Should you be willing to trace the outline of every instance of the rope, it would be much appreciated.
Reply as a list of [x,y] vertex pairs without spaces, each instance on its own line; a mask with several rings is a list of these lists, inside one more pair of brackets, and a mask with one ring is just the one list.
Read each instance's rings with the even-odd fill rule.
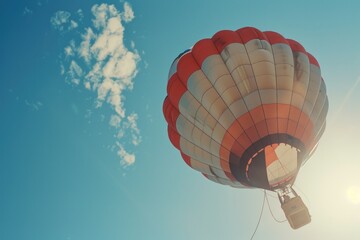
[[251,240],[252,240],[254,236],[258,229],[258,227],[260,223],[262,216],[264,208],[265,203],[266,193],[264,189],[264,196],[262,206],[260,215],[255,229],[250,239]]
[[292,186],[295,187],[297,191],[299,191],[302,195],[303,196],[304,196],[309,204],[309,207],[311,207],[311,203],[310,200],[304,192],[300,189],[298,185],[295,186],[295,184]]
[[287,219],[283,220],[278,220],[274,215],[270,207],[270,206],[267,195],[266,191],[264,189],[264,193],[268,207],[269,210],[274,220],[279,223],[282,223],[287,221]]

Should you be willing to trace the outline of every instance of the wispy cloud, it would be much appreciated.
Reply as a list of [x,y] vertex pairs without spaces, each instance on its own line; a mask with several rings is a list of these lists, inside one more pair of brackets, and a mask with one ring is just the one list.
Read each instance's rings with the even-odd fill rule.
[[23,13],[24,17],[26,15],[32,15],[38,11],[39,9],[49,3],[48,2],[48,1],[41,2],[41,1],[36,2],[32,1],[28,1],[28,4],[30,5],[24,7]]
[[142,139],[141,140],[140,131],[137,125],[138,115],[135,113],[131,113],[127,118],[126,126],[129,130],[130,129],[131,134],[132,144],[136,146],[140,144]]
[[124,5],[124,11],[123,15],[122,15],[125,22],[129,22],[133,20],[135,16],[133,11],[130,5],[128,4],[130,3],[125,2]]
[[83,71],[81,67],[79,66],[75,60],[71,60],[69,67],[69,69],[67,73],[67,79],[68,79],[73,83],[77,85],[79,85],[80,81],[80,79],[83,75]]
[[[133,112],[129,114],[126,112],[124,93],[126,91],[132,90],[134,85],[134,80],[138,72],[138,64],[141,58],[135,47],[135,43],[131,40],[128,48],[124,41],[124,33],[125,29],[124,24],[133,20],[135,16],[133,11],[129,3],[125,2],[123,6],[124,11],[119,11],[114,5],[106,4],[96,4],[90,9],[93,17],[90,26],[80,26],[85,30],[79,33],[78,41],[72,39],[64,49],[63,61],[60,66],[61,72],[67,81],[90,91],[96,92],[95,107],[99,108],[106,104],[110,105],[114,111],[109,118],[109,124],[116,132],[114,146],[118,149],[117,153],[120,157],[123,166],[129,166],[135,162],[135,155],[127,149],[131,146],[137,146],[141,141],[140,131],[137,125],[138,115]],[[61,32],[65,30],[70,30],[72,21],[70,13],[65,11],[57,11],[51,19],[52,26]],[[82,19],[84,15],[82,10],[77,10],[77,16]],[[77,29],[81,28],[76,25]]]
[[25,100],[25,105],[29,107],[31,109],[37,111],[43,106],[43,103],[39,101],[34,102],[28,101],[30,100]]
[[[19,96],[18,91],[17,91],[11,88],[9,89],[7,89],[8,95],[9,93],[12,97],[9,99],[13,99],[17,101],[18,103],[23,104],[28,107],[28,109],[35,111],[39,111],[44,105],[42,101],[38,100],[34,100],[34,99],[31,100],[27,98],[23,98],[25,97],[20,95]],[[30,98],[32,98],[31,95]]]
[[133,164],[135,161],[135,155],[127,152],[122,145],[118,141],[117,143],[118,149],[117,153],[121,160],[120,162],[122,166],[126,167]]
[[23,15],[29,15],[33,14],[33,11],[27,7],[25,7],[23,11]]
[[68,31],[74,29],[78,27],[78,23],[73,20],[70,19],[71,15],[71,13],[66,11],[58,11],[51,17],[50,21],[54,29],[61,31]]
[[121,119],[122,121],[121,117],[120,117],[117,115],[111,115],[111,117],[109,123],[111,126],[116,128],[120,127]]
[[82,21],[84,17],[83,10],[82,9],[78,9],[77,12],[78,17],[79,15],[79,21],[81,22]]

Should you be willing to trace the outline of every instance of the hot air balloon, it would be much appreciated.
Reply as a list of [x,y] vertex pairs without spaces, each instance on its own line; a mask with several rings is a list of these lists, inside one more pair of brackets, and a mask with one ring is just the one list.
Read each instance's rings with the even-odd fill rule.
[[292,187],[301,167],[313,154],[325,129],[328,106],[325,83],[321,76],[319,63],[300,43],[284,37],[278,33],[269,31],[262,32],[254,27],[245,27],[235,31],[227,30],[218,31],[212,38],[200,40],[190,49],[179,55],[173,62],[170,68],[167,87],[167,95],[163,104],[163,112],[168,125],[168,135],[171,142],[180,152],[183,159],[190,167],[200,172],[211,181],[237,188],[258,188],[277,192],[283,210],[292,228],[296,229],[310,222],[311,218],[307,208]]

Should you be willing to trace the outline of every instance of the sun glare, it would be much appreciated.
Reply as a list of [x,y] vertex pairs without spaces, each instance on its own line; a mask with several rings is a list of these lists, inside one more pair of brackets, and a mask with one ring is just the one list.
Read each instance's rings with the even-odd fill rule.
[[351,186],[347,188],[347,193],[348,201],[349,199],[351,203],[356,204],[360,204],[360,187],[356,186]]

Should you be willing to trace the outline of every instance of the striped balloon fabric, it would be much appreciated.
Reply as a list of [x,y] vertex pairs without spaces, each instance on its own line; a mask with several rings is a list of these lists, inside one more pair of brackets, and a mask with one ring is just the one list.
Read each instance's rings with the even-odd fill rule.
[[304,49],[302,45],[275,32],[263,32],[253,27],[245,27],[236,31],[224,30],[217,33],[211,38],[198,41],[193,48],[176,57],[170,69],[167,90],[167,96],[164,101],[163,110],[168,126],[169,139],[178,150],[186,163],[212,181],[239,188],[252,187],[274,190],[293,184],[300,168],[311,155],[324,131],[328,105],[325,84],[321,76],[320,68],[316,59]]

